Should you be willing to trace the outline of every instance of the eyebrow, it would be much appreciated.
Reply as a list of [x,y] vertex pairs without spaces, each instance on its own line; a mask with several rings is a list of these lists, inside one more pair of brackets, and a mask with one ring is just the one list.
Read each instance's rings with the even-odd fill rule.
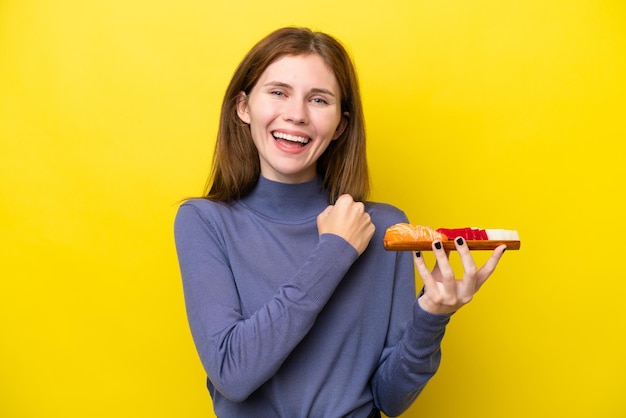
[[[264,87],[275,87],[292,88],[292,86],[286,83],[278,81],[271,81],[264,84]],[[331,95],[329,96],[335,97],[335,94],[331,91],[327,89],[323,88],[315,88],[311,89],[312,94],[313,93],[317,93]]]

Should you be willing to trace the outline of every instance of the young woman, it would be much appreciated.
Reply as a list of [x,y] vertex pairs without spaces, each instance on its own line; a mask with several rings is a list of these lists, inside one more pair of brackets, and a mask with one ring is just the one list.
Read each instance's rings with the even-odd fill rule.
[[[236,70],[224,99],[212,171],[205,198],[191,199],[180,206],[175,223],[175,237],[183,281],[187,313],[195,344],[208,376],[207,385],[218,417],[353,417],[397,416],[407,409],[439,367],[441,338],[452,313],[468,302],[493,271],[505,248],[499,246],[485,265],[477,269],[464,241],[456,244],[465,270],[461,281],[455,279],[445,251],[433,244],[437,264],[431,272],[418,254],[384,251],[381,240],[387,227],[408,220],[402,211],[390,205],[365,201],[369,189],[363,116],[357,77],[350,58],[340,43],[329,35],[302,28],[282,28],[270,34],[251,49]],[[414,278],[415,265],[424,283],[424,290],[416,297]]]

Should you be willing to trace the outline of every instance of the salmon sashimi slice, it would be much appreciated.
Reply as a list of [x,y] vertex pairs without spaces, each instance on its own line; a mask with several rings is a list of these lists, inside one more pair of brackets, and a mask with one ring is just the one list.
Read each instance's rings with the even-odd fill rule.
[[386,231],[384,238],[384,243],[395,242],[412,242],[416,241],[425,242],[432,242],[437,240],[442,241],[447,241],[447,236],[427,226],[421,225],[415,225],[407,223],[399,223],[389,227]]

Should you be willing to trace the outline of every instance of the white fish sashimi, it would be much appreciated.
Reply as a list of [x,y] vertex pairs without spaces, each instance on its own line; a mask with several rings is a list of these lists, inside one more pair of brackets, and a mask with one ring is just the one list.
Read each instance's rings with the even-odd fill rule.
[[516,230],[498,229],[485,229],[489,240],[504,240],[519,241],[519,235]]

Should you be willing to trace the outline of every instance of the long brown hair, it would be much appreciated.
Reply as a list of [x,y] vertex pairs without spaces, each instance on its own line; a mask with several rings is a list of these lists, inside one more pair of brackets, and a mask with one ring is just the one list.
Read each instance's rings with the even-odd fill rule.
[[260,160],[251,136],[249,126],[239,119],[236,110],[241,91],[249,94],[267,67],[278,59],[286,55],[298,55],[317,54],[323,58],[336,77],[340,90],[342,114],[348,112],[347,125],[341,136],[331,143],[317,161],[317,170],[330,197],[331,204],[342,194],[350,194],[356,200],[365,200],[369,193],[369,177],[367,165],[364,118],[357,76],[351,58],[341,43],[330,35],[305,28],[289,27],[274,31],[256,44],[247,54],[237,68],[226,91],[222,105],[220,120],[211,173],[205,188],[205,198],[228,203],[242,198],[252,190],[260,176]]

